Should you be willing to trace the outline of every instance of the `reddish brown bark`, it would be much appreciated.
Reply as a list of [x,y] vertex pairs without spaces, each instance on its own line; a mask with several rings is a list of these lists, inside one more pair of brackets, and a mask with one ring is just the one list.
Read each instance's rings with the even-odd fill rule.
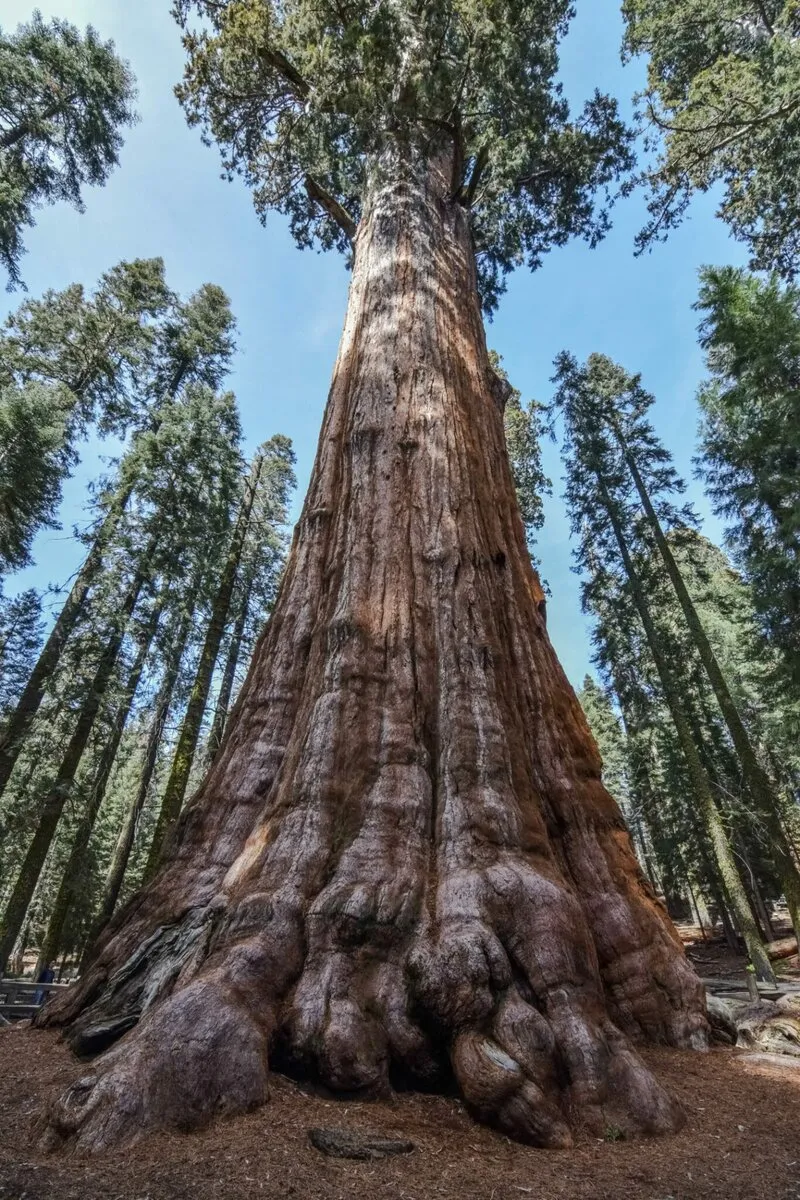
[[376,184],[359,230],[348,312],[310,488],[276,609],[259,645],[219,755],[197,797],[184,813],[169,858],[152,883],[111,923],[82,982],[42,1014],[41,1024],[65,1024],[74,1048],[88,1053],[131,1031],[50,1109],[48,1140],[94,1151],[162,1126],[188,1127],[268,1099],[268,1061],[344,1091],[375,1095],[398,1081],[445,1087],[453,1075],[475,1115],[535,1144],[565,1146],[575,1125],[661,1133],[678,1127],[682,1115],[631,1048],[641,1038],[682,1046],[706,1044],[703,994],[668,919],[641,875],[617,807],[600,783],[600,760],[578,705],[550,645],[537,604],[543,596],[527,554],[503,440],[502,407],[487,358],[466,215],[435,171]]

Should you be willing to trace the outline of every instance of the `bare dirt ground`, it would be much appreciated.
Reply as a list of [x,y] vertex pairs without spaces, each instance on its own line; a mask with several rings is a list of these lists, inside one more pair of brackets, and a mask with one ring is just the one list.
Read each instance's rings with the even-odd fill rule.
[[[48,1096],[84,1071],[53,1033],[15,1027],[0,1031],[0,1198],[8,1200],[326,1200],[538,1200],[800,1200],[800,1067],[778,1070],[726,1049],[700,1055],[659,1049],[644,1052],[652,1067],[683,1101],[688,1117],[685,1130],[672,1139],[607,1143],[585,1138],[571,1151],[538,1151],[509,1142],[504,1136],[474,1124],[456,1099],[406,1094],[381,1104],[332,1101],[306,1094],[288,1079],[274,1078],[271,1103],[255,1113],[221,1121],[201,1133],[154,1136],[130,1150],[91,1159],[43,1155],[36,1150],[34,1125]],[[411,1155],[374,1162],[340,1161],[324,1157],[308,1143],[309,1127],[332,1126],[411,1138],[417,1146]]]

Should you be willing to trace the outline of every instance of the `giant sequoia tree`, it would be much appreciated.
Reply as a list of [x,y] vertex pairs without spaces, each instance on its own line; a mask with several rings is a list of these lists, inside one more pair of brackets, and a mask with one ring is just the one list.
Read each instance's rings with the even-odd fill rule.
[[534,1144],[566,1146],[576,1125],[665,1132],[680,1124],[680,1112],[632,1048],[642,1038],[688,1047],[706,1040],[702,993],[673,931],[638,869],[618,808],[600,782],[600,761],[584,719],[547,638],[503,441],[504,386],[489,366],[478,296],[493,304],[505,270],[578,233],[595,240],[607,222],[594,193],[627,160],[627,140],[612,101],[597,94],[573,121],[555,83],[556,47],[570,10],[561,0],[460,0],[180,2],[179,17],[198,7],[204,23],[185,39],[191,60],[182,94],[190,116],[222,144],[225,162],[254,185],[258,207],[286,212],[298,241],[341,246],[354,256],[349,305],[313,474],[279,596],[210,774],[184,812],[158,875],[110,922],[78,987],[40,1018],[64,1026],[76,1051],[107,1051],[50,1109],[48,1140],[94,1151],[167,1125],[185,1128],[268,1099],[268,1063],[317,1077],[328,1087],[368,1096],[401,1081],[444,1087],[453,1076],[475,1114]]

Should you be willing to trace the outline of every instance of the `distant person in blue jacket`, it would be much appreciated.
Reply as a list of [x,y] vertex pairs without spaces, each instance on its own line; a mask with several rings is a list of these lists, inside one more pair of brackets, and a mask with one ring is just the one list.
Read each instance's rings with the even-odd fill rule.
[[[53,982],[55,978],[55,973],[51,965],[48,962],[39,973],[35,982],[47,984]],[[34,996],[34,1003],[38,1005],[43,1003],[46,993],[45,989],[38,989]]]

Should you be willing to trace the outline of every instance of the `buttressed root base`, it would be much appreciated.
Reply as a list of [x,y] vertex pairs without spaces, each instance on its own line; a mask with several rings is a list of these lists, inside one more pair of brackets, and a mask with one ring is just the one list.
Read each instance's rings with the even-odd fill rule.
[[76,1052],[100,1057],[49,1109],[44,1144],[93,1151],[134,1142],[152,1129],[193,1127],[268,1100],[270,1063],[346,1093],[381,1095],[393,1086],[458,1087],[476,1117],[534,1145],[568,1147],[576,1130],[664,1133],[679,1128],[682,1113],[637,1056],[636,1041],[702,1048],[707,1032],[702,989],[663,910],[641,875],[617,806],[600,783],[600,761],[577,701],[552,651],[540,610],[542,593],[527,554],[504,444],[502,407],[485,348],[466,214],[446,199],[446,181],[435,165],[424,173],[406,166],[377,177],[357,237],[348,312],[310,488],[275,611],[258,647],[221,754],[182,821],[167,861],[153,882],[111,923],[80,983],[46,1007],[36,1023],[62,1026]]

